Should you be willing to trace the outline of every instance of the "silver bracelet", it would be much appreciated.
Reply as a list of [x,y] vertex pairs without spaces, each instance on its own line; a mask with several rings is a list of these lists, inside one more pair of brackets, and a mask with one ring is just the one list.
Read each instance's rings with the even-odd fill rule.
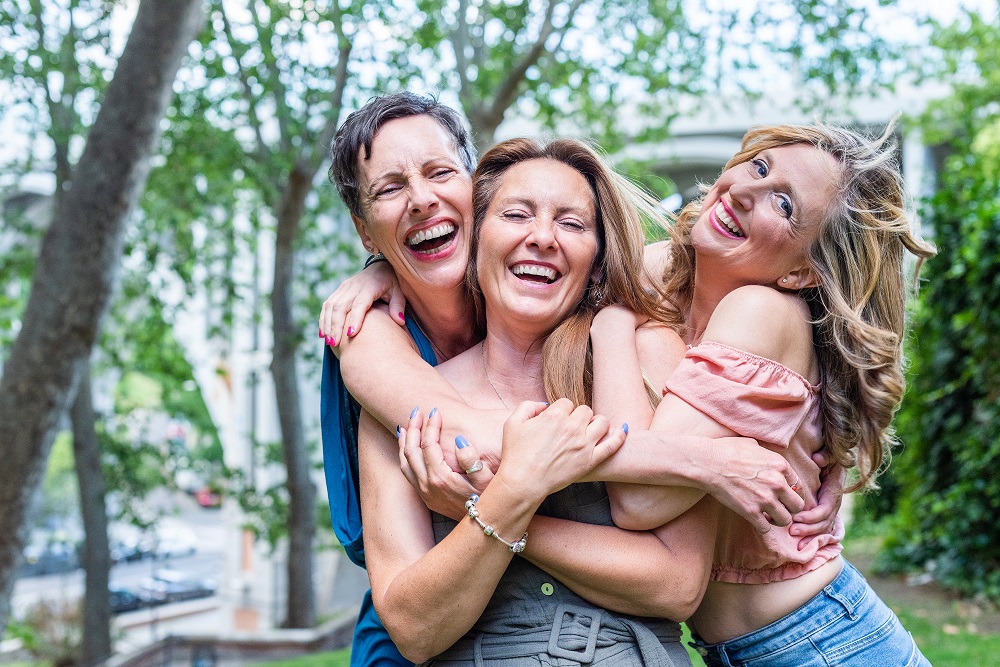
[[525,548],[528,535],[527,530],[520,539],[514,542],[509,542],[505,540],[496,533],[491,525],[486,524],[480,519],[476,504],[479,499],[479,495],[473,494],[465,504],[469,517],[479,525],[487,536],[492,536],[508,547],[514,554],[520,554]]
[[369,256],[366,260],[364,264],[364,268],[368,268],[372,264],[378,261],[386,261],[385,255],[381,252],[376,253],[376,254]]

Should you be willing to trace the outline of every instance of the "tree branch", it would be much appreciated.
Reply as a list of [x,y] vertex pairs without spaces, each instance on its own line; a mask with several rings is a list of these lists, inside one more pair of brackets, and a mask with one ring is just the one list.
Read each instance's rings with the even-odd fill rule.
[[[261,164],[269,163],[273,157],[270,150],[263,137],[261,123],[256,111],[256,107],[259,101],[254,95],[249,80],[249,76],[241,61],[247,50],[234,37],[231,23],[225,10],[225,3],[220,3],[220,11],[223,21],[223,30],[232,51],[243,93],[248,105],[248,119],[255,136],[256,144],[252,157]],[[273,187],[277,188],[276,182]]]

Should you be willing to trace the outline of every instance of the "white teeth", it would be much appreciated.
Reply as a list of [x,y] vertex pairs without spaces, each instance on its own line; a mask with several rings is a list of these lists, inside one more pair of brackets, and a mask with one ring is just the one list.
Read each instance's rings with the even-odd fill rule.
[[726,210],[721,201],[716,206],[715,211],[718,219],[733,235],[742,237],[745,235]]
[[418,232],[406,240],[408,245],[415,246],[425,241],[437,238],[452,233],[455,229],[455,225],[451,223],[442,223]]
[[512,272],[516,275],[533,275],[543,277],[550,281],[554,281],[557,277],[557,273],[553,268],[530,264],[520,264],[512,267]]

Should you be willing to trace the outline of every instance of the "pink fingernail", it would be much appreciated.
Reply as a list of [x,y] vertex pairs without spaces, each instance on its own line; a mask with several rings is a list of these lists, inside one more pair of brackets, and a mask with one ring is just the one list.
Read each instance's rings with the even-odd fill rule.
[[398,315],[398,316],[401,321],[405,321],[405,315],[403,312],[399,312]]
[[321,328],[319,330],[319,338],[323,338],[325,337],[323,332]]
[[325,342],[327,345],[331,345],[332,338],[330,336],[326,336],[325,338]]
[[337,344],[336,339],[332,337],[330,337],[330,345],[332,346],[336,346]]
[[347,334],[349,337],[354,335],[354,331],[353,327],[349,327],[347,331]]

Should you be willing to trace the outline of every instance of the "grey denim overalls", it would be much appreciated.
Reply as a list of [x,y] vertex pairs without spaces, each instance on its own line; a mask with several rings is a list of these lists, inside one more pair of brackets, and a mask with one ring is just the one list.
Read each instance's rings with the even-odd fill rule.
[[[681,631],[677,623],[669,620],[630,616],[605,610],[582,599],[554,578],[521,557],[515,557],[500,581],[482,616],[468,633],[448,650],[424,664],[439,667],[566,667],[581,665],[598,665],[602,667],[690,667],[691,663],[679,639]],[[602,482],[574,484],[546,499],[538,512],[543,515],[599,525],[613,525],[607,494]],[[457,523],[445,517],[434,514],[435,541],[441,541]],[[461,595],[460,587],[454,594]]]

